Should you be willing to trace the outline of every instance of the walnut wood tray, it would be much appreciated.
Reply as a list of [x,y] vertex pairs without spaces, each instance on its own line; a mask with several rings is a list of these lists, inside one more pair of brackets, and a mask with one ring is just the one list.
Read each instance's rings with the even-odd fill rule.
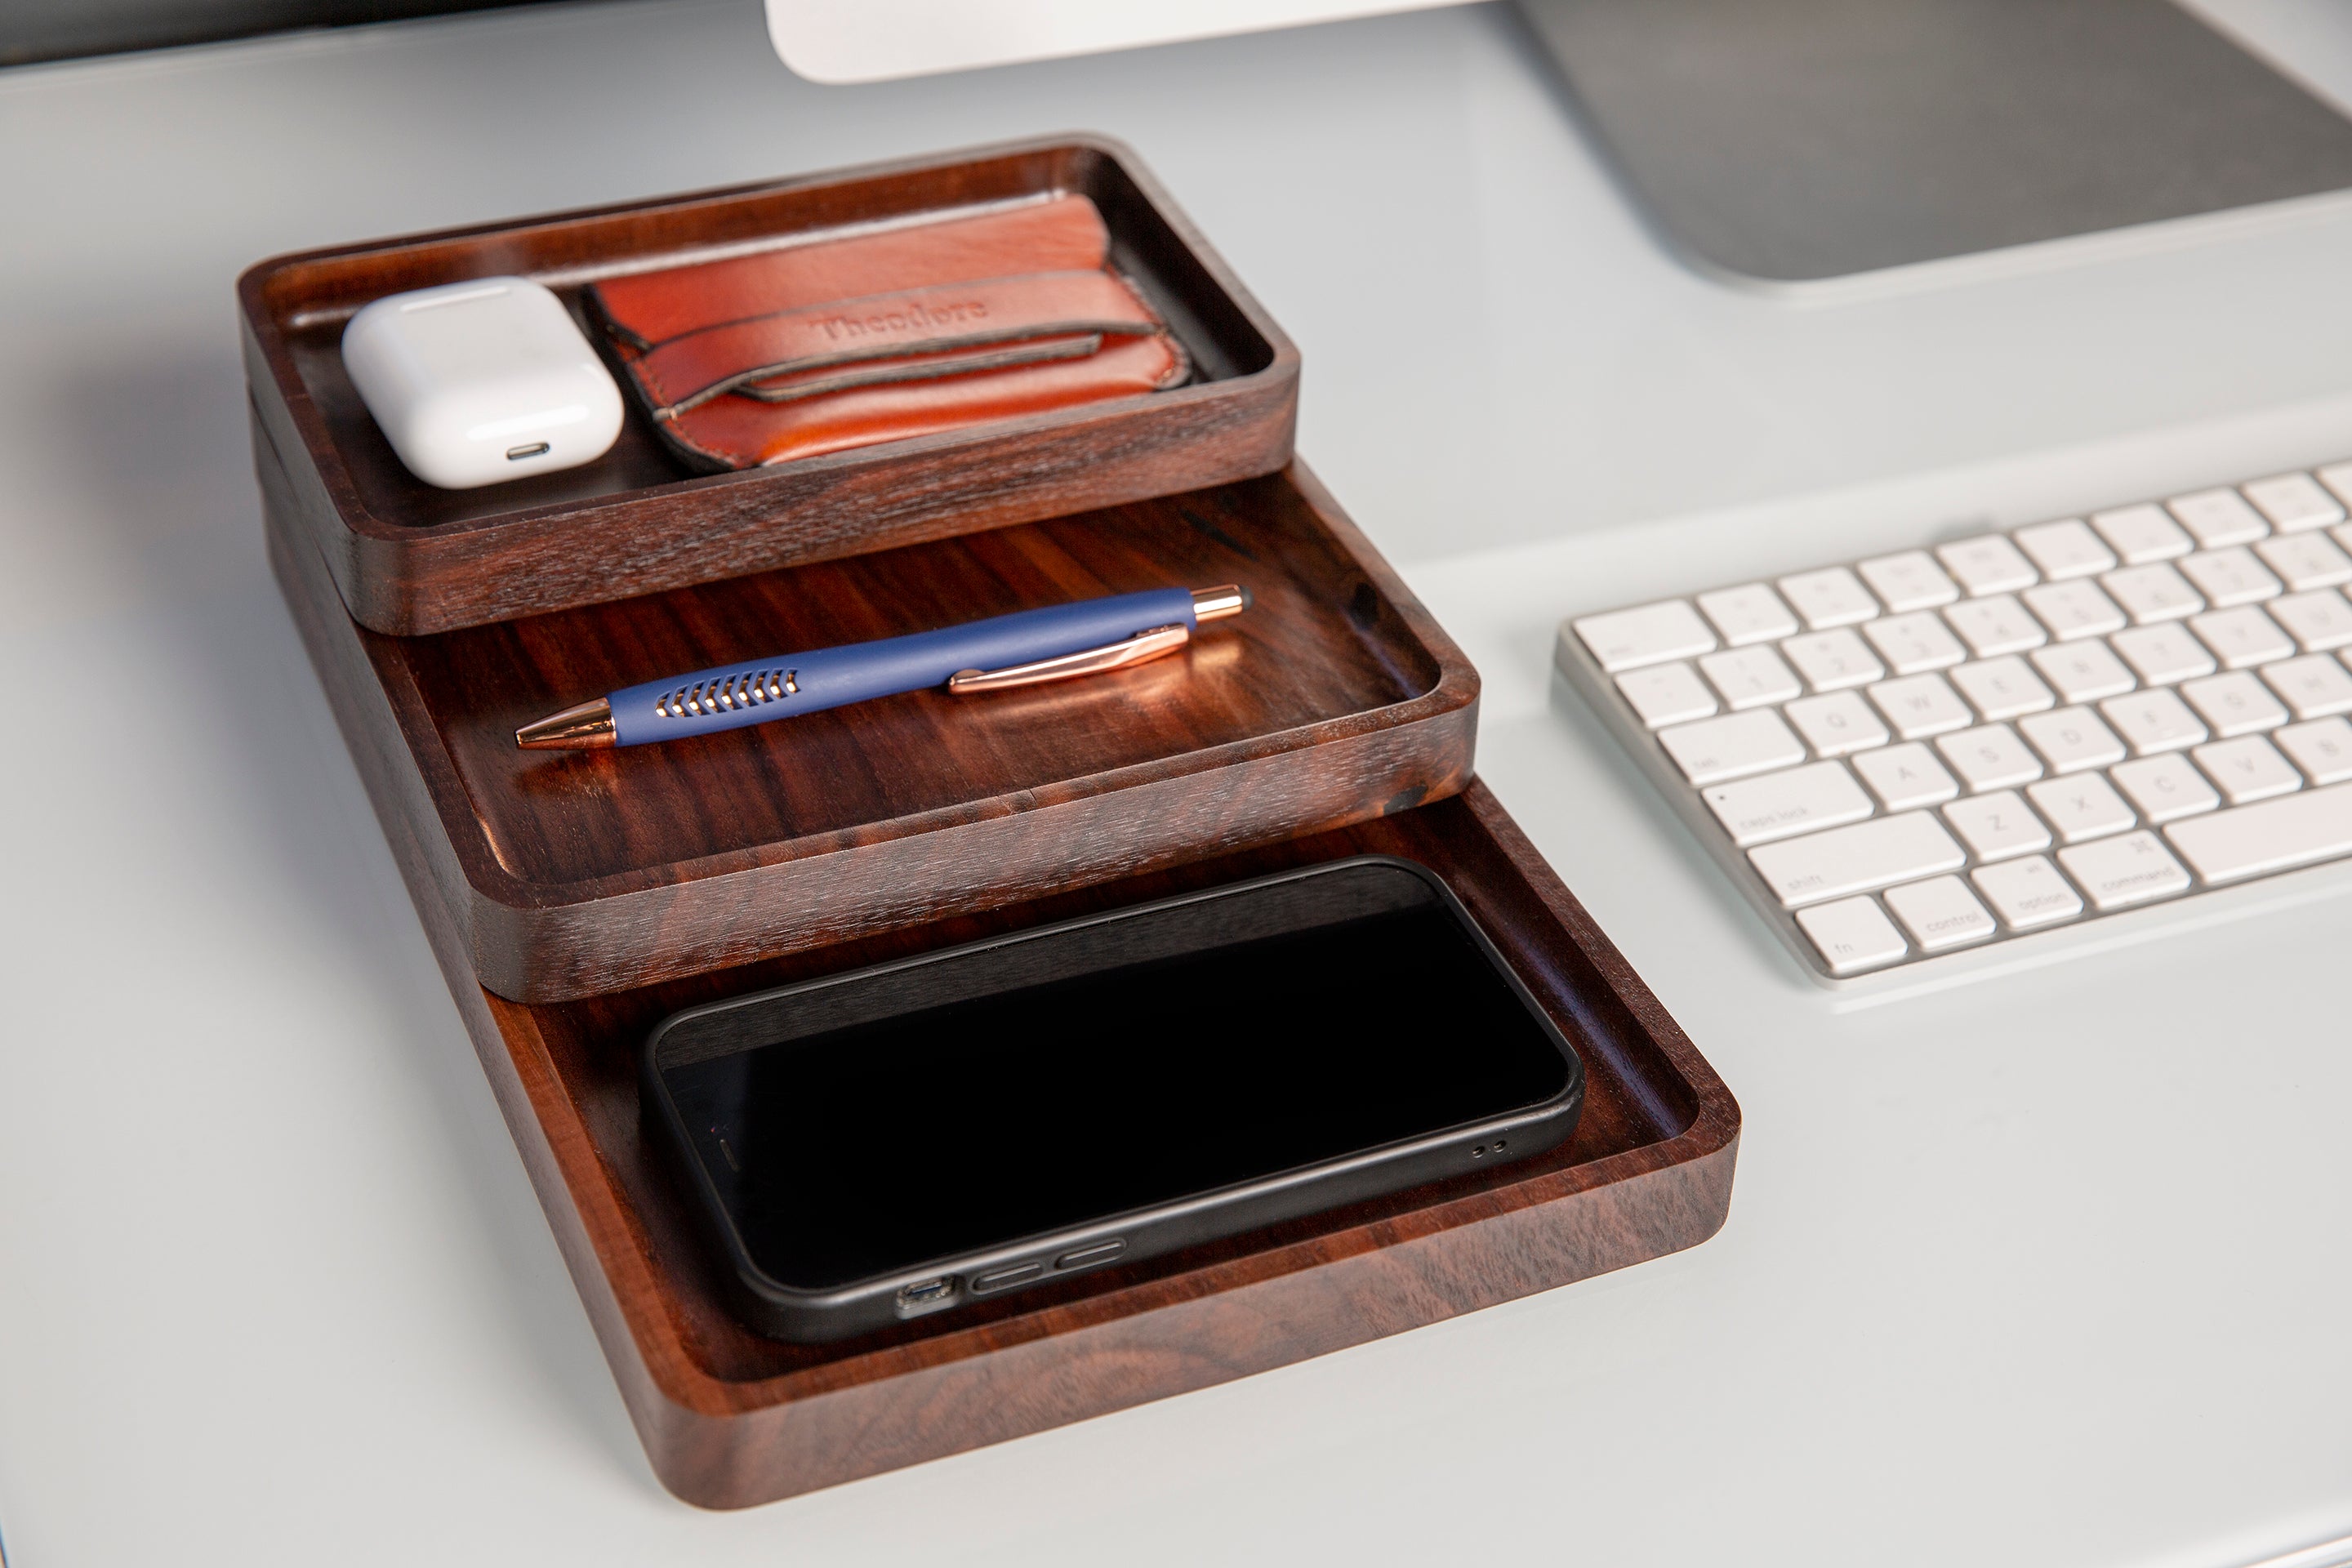
[[[1062,136],[751,186],[276,258],[250,268],[238,282],[247,377],[258,420],[287,462],[289,509],[325,558],[352,615],[369,628],[399,636],[434,632],[1092,509],[1270,473],[1290,458],[1299,366],[1297,352],[1127,149],[1107,139]],[[593,465],[472,490],[439,490],[410,476],[373,424],[341,366],[340,335],[356,308],[385,294],[487,275],[528,275],[572,302],[596,279],[792,242],[798,236],[1051,192],[1087,195],[1111,230],[1111,261],[1147,295],[1192,353],[1196,380],[1175,389],[741,472],[692,477],[660,444],[634,406],[616,447]]]
[[[806,954],[546,1007],[510,1004],[479,986],[419,843],[405,832],[394,772],[376,759],[347,666],[322,656],[320,666],[451,986],[657,1475],[682,1500],[717,1509],[768,1501],[1223,1382],[1667,1254],[1706,1240],[1726,1218],[1740,1115],[1727,1088],[1484,789],[1348,828]],[[1364,851],[1408,857],[1442,873],[1574,1042],[1588,1068],[1588,1104],[1566,1148],[1517,1166],[1485,1168],[1399,1195],[839,1344],[799,1347],[756,1336],[729,1316],[686,1212],[641,1133],[634,1051],[654,1022],[677,1008],[1032,924]]]
[[[389,638],[352,624],[299,515],[286,467],[262,428],[256,447],[275,566],[289,596],[316,626],[313,648],[363,690],[370,746],[396,767],[398,810],[420,842],[478,978],[499,994],[536,1003],[596,994],[835,942],[1356,821],[1458,791],[1472,773],[1477,679],[1468,662],[1304,469],[1118,508],[430,637]],[[1253,609],[1206,628],[1185,653],[1114,674],[972,699],[926,691],[700,739],[607,752],[519,752],[512,731],[543,713],[636,681],[764,654],[886,636],[1095,595],[1231,581],[1253,589]]]

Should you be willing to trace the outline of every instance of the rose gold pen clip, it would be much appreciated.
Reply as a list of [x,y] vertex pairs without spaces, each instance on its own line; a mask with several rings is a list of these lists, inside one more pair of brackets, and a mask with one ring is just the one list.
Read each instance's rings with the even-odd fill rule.
[[[1140,631],[1116,643],[995,670],[965,669],[952,675],[946,685],[949,691],[957,695],[975,694],[1099,673],[1150,660],[1176,651],[1190,641],[1191,628],[1181,623]],[[1194,622],[1202,623],[1240,614],[1251,601],[1246,590],[1233,584],[1192,590]]]

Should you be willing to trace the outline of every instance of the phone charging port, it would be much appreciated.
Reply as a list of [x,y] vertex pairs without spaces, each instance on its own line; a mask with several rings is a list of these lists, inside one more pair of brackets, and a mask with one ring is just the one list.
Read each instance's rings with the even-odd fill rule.
[[939,1309],[951,1303],[957,1295],[957,1283],[953,1275],[934,1278],[903,1287],[897,1292],[897,1306],[900,1314],[909,1316]]

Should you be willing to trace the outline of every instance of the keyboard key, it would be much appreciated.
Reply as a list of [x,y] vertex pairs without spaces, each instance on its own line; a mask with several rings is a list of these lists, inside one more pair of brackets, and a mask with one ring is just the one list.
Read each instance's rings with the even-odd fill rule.
[[1659,731],[1658,741],[1693,784],[1700,786],[1799,763],[1806,759],[1806,749],[1777,712],[1768,709],[1708,719]]
[[2006,538],[1998,534],[1987,534],[1937,547],[1935,553],[1946,569],[1971,596],[2011,592],[2031,585],[2039,580],[2032,563]]
[[1918,740],[1968,726],[1973,720],[1972,712],[1940,675],[1928,674],[1879,682],[1867,689],[1872,701],[1887,719],[1902,740]]
[[2094,530],[2115,550],[2126,566],[2141,565],[2185,555],[2194,548],[2194,542],[2161,508],[2153,503],[2141,504],[2093,514],[2089,521]]
[[2044,771],[2040,762],[2006,724],[1993,724],[1944,735],[1936,742],[1936,747],[1973,793],[2001,789],[2041,778]]
[[2032,664],[2057,691],[2063,702],[2082,703],[2131,690],[2137,683],[2133,675],[2105,644],[2095,641],[2038,650],[2032,657]]
[[1873,899],[1862,897],[1801,910],[1795,918],[1834,976],[1845,976],[1885,965],[1907,955],[1907,943]]
[[1944,817],[1981,861],[1994,861],[2048,848],[2052,841],[2049,830],[2014,791],[2007,791],[1962,798],[1942,807]]
[[2015,595],[2002,595],[1965,602],[1948,607],[1943,613],[1979,658],[1990,658],[2038,647],[2048,640],[2046,633]]
[[2290,707],[2295,719],[2307,721],[2352,711],[2352,677],[2336,659],[2322,656],[2311,656],[2266,666],[2260,670],[2261,679]]
[[1843,691],[1792,701],[1782,710],[1821,757],[1836,757],[1886,743],[1889,731],[1854,692]]
[[2213,609],[2254,603],[2277,595],[2284,585],[2249,550],[2239,547],[2196,553],[2179,562],[2179,569]]
[[2120,563],[2112,550],[2081,520],[2067,520],[2017,529],[2011,537],[2049,582],[2058,582],[2110,570]]
[[2263,737],[2256,735],[2219,742],[2195,748],[2190,754],[2200,768],[2210,778],[2231,805],[2240,805],[2299,790],[2305,783],[2299,772]]
[[1696,605],[1727,646],[1736,647],[1788,637],[1801,629],[1796,616],[1769,587],[1760,583],[1697,595]]
[[1716,647],[1716,637],[1686,600],[1671,600],[1642,607],[1581,617],[1572,623],[1575,631],[1604,671],[1612,674],[1643,666],[1694,657]]
[[2317,653],[2352,645],[2352,601],[2335,589],[2284,596],[2265,607],[2272,617],[2294,637],[2305,653]]
[[2048,627],[2053,637],[2061,642],[2104,635],[2122,628],[2127,623],[2124,613],[2094,582],[2073,581],[2056,584],[2047,584],[2026,590],[2021,596],[2028,608]]
[[2263,542],[2254,547],[2255,553],[2284,584],[2290,592],[2302,592],[2352,582],[2352,559],[2325,533],[2286,534]]
[[2352,462],[2333,464],[2316,470],[2315,477],[2341,501],[2352,507]]
[[1851,759],[1851,765],[1890,813],[1941,804],[1958,795],[1958,784],[1928,748],[1916,742],[1885,747],[1858,753]]
[[2346,519],[2345,508],[2309,474],[2291,473],[2247,483],[2239,489],[2278,532],[2284,534],[2322,527]]
[[2137,825],[2135,813],[2099,773],[2088,773],[2033,784],[2024,792],[2036,811],[2053,827],[2062,842],[2070,844],[2083,842],[2126,831]]
[[2352,726],[2341,718],[2331,718],[2285,727],[2273,732],[2271,738],[2314,785],[2326,785],[2352,779]]
[[2173,752],[2122,763],[2111,769],[2108,776],[2152,826],[2219,808],[2221,796],[2182,754]]
[[2204,608],[2204,601],[2175,568],[2167,563],[2126,567],[2108,574],[2099,580],[2106,591],[2137,625],[2183,618]]
[[1993,936],[1996,930],[1994,920],[1958,877],[1948,875],[1925,881],[1902,885],[1886,890],[1885,903],[1924,953],[1940,952]]
[[1780,650],[1816,692],[1828,692],[1857,687],[1885,676],[1885,667],[1853,630],[1843,629],[1790,638],[1780,645]]
[[2146,684],[2166,685],[2214,672],[2219,667],[2210,652],[2177,621],[2127,629],[2114,635],[2108,645],[2124,658]]
[[2030,930],[2074,918],[2083,910],[2082,900],[2044,856],[2035,856],[1981,868],[1971,873],[1970,879],[2006,926],[2012,932]]
[[2188,873],[2151,832],[2140,831],[2119,837],[2062,849],[2057,856],[2062,866],[2101,913],[2149,901],[2185,891],[2190,884]]
[[1856,569],[1864,581],[1894,615],[1948,605],[1959,597],[1959,589],[1925,551],[1914,551],[1862,562]]
[[1987,721],[2002,721],[2055,706],[2055,700],[2050,689],[2023,660],[2009,657],[1962,665],[1950,671],[1947,677]]
[[2143,756],[2182,749],[2208,739],[2208,730],[2171,689],[2156,689],[2108,700],[2100,705],[2101,715],[2124,737],[2135,753]]
[[1729,708],[1734,710],[1784,701],[1801,694],[1804,687],[1770,646],[1757,646],[1720,651],[1699,658],[1698,667]]
[[1915,612],[1874,621],[1862,627],[1864,636],[1896,675],[1916,674],[1956,665],[1967,658],[1967,652],[1940,618],[1929,612]]
[[1913,812],[1874,819],[1749,849],[1749,860],[1784,907],[1794,908],[1958,869],[1965,863],[1965,853],[1941,825],[1927,812]]
[[2167,838],[2206,882],[2216,884],[2237,881],[2352,853],[2352,783],[2299,792],[2292,795],[2173,824],[2165,829]]
[[2124,759],[2125,746],[2093,712],[2078,706],[2021,718],[2016,725],[2054,773],[2062,774],[2093,767],[2101,767]]
[[2269,526],[2261,516],[2234,489],[2223,487],[2170,499],[2166,509],[2188,530],[2202,549],[2212,550],[2250,542],[2269,534]]
[[2217,737],[2226,738],[2269,730],[2285,722],[2290,716],[2265,687],[2252,674],[2234,672],[2184,683],[2179,689],[2182,695],[2208,724]]
[[1705,788],[1701,795],[1738,847],[1743,848],[1823,827],[1861,820],[1873,815],[1874,806],[1842,763],[1822,762],[1796,768]]
[[1615,678],[1616,688],[1649,729],[1654,729],[1714,715],[1718,703],[1687,662],[1677,662],[1633,670]]
[[1878,605],[1850,569],[1839,567],[1790,575],[1779,580],[1780,592],[1812,630],[1819,631],[1871,620],[1880,613]]
[[2242,605],[2231,609],[2213,611],[2189,618],[2189,626],[2212,652],[2225,669],[2240,669],[2289,657],[2296,651],[2294,644],[2259,606]]

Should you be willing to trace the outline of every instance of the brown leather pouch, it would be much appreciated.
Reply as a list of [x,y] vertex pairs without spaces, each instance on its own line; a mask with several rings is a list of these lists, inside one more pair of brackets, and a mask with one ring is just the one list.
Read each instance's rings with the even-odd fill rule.
[[1169,387],[1184,381],[1191,367],[1181,345],[1130,283],[1108,267],[1108,233],[1092,202],[1066,195],[1015,207],[603,281],[590,297],[634,390],[667,443],[691,464],[709,469],[755,467]]

